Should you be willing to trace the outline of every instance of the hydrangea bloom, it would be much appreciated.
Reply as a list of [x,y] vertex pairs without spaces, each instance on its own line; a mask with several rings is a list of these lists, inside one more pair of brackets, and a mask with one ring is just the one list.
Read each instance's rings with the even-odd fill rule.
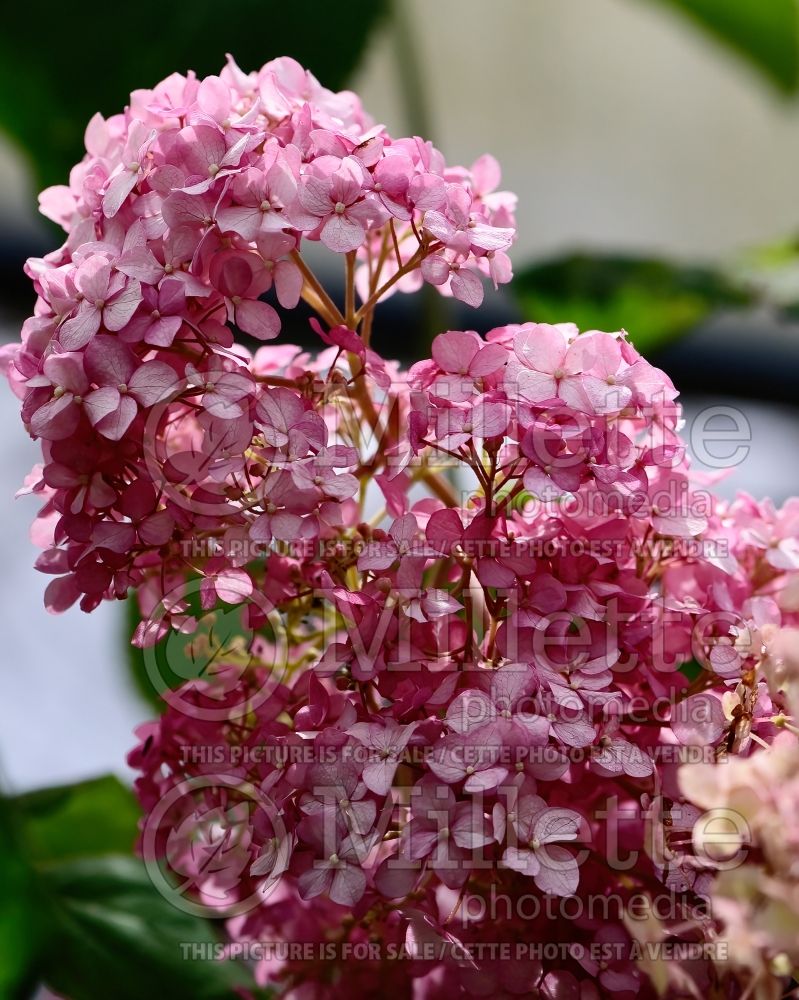
[[[203,677],[163,691],[166,708],[160,720],[142,726],[131,758],[143,807],[142,852],[171,870],[197,903],[226,918],[230,940],[307,943],[312,957],[261,958],[257,981],[296,997],[368,996],[389,982],[399,995],[581,998],[652,996],[775,996],[796,969],[796,738],[799,503],[718,502],[691,472],[679,435],[681,416],[671,380],[641,357],[625,334],[529,323],[477,333],[444,331],[408,373],[371,349],[374,307],[389,295],[428,283],[475,306],[484,281],[509,281],[514,197],[497,189],[500,171],[491,157],[453,168],[422,138],[394,138],[367,117],[353,93],[332,94],[289,58],[247,75],[230,60],[218,77],[172,76],[152,90],[135,92],[125,113],[89,123],[85,156],[65,186],[44,191],[41,208],[68,232],[62,248],[26,266],[39,298],[18,345],[3,352],[5,370],[43,459],[25,487],[44,502],[34,530],[51,611],[138,594],[142,620],[132,641],[160,655],[183,645],[207,660]],[[277,341],[282,313],[302,299],[315,310],[321,352],[314,358]],[[345,299],[338,305],[315,276],[303,251],[310,240],[343,257]],[[748,820],[722,843],[707,814]],[[758,853],[731,873],[728,856],[745,845]],[[267,342],[251,351],[236,334]],[[685,946],[666,961],[664,944]]]

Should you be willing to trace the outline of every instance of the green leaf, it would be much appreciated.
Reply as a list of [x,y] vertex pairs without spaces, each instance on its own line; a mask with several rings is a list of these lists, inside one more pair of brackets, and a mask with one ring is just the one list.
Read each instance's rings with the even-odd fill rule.
[[140,861],[112,852],[129,851],[135,838],[139,810],[131,793],[115,777],[108,776],[69,786],[51,788],[0,801],[0,997],[27,1000],[40,981],[72,1000],[93,1000],[104,995],[129,1000],[146,996],[170,996],[171,1000],[215,1000],[233,996],[236,988],[252,986],[252,975],[243,964],[222,958],[221,942],[216,925],[177,908],[156,890]]
[[130,644],[130,638],[141,620],[138,602],[135,596],[128,598],[125,641],[128,652],[128,665],[135,687],[146,701],[160,713],[165,709],[164,692],[176,690],[190,680],[212,680],[221,669],[229,669],[234,662],[242,672],[249,666],[251,659],[247,651],[252,639],[252,632],[244,623],[244,608],[240,606],[219,605],[211,611],[202,609],[199,600],[199,589],[195,592],[189,586],[184,596],[191,612],[197,619],[197,625],[191,636],[171,630],[153,647],[143,650]]
[[721,274],[709,268],[680,266],[661,260],[619,255],[574,254],[531,266],[516,275],[513,288],[525,319],[538,322],[575,322],[580,329],[627,330],[636,348],[646,353],[694,327],[716,309],[743,304],[751,299],[750,293],[738,287]]
[[681,664],[679,671],[691,682],[695,681],[702,673],[704,668],[702,666],[695,658],[693,658]]
[[794,320],[799,316],[799,237],[794,235],[778,241],[752,248],[744,252],[734,263],[737,279],[757,289],[763,301],[781,310],[783,318]]
[[131,638],[141,620],[141,615],[137,597],[133,594],[125,601],[125,612],[123,624],[124,631],[122,641],[126,656],[128,672],[138,693],[150,707],[160,714],[166,706],[159,693],[149,679],[144,651],[131,643]]
[[53,943],[43,977],[51,988],[75,1000],[92,1000],[106,996],[121,1000],[138,1000],[146,996],[168,997],[172,1000],[211,1000],[231,997],[235,988],[252,985],[252,978],[245,966],[234,961],[213,959],[214,949],[221,953],[220,940],[209,923],[176,908],[155,890],[141,863],[130,857],[85,858],[53,867],[47,872],[47,887],[51,902]]
[[33,863],[61,861],[82,856],[132,852],[137,836],[137,826],[140,810],[133,793],[114,776],[108,775],[76,784],[39,790],[20,796],[13,800],[24,837],[26,854]]
[[[331,89],[341,89],[356,66],[370,34],[387,6],[386,0],[351,0],[345,4],[266,3],[261,0],[241,0],[221,6],[214,0],[194,0],[191,7],[145,0],[136,7],[136,28],[113,22],[106,5],[91,0],[81,5],[79,17],[69,4],[51,4],[32,29],[30,7],[25,4],[6,4],[0,36],[0,126],[28,152],[41,184],[66,183],[69,170],[83,155],[83,134],[90,117],[98,110],[106,116],[123,111],[133,89],[151,87],[171,73],[192,69],[201,75],[220,72],[229,51],[244,71],[254,70],[271,58],[287,54],[297,59]],[[92,38],[90,55],[82,59],[75,55],[86,50],[88,32]]]
[[799,84],[799,23],[796,0],[659,0],[689,17],[717,40],[741,56],[764,75],[774,86],[787,93],[795,92]]
[[32,994],[38,981],[35,962],[43,935],[41,902],[33,874],[20,849],[20,839],[10,803],[0,796],[0,998],[27,998]]

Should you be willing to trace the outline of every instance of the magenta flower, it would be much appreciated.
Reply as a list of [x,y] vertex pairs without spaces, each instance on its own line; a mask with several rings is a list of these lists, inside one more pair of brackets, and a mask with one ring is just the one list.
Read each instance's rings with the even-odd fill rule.
[[140,364],[133,352],[118,340],[108,335],[99,335],[92,340],[85,352],[86,375],[98,386],[84,397],[84,409],[89,421],[104,437],[117,441],[123,437],[141,408],[148,408],[169,399],[178,389],[180,382],[174,369],[166,363],[154,360]]
[[28,380],[28,387],[51,386],[53,395],[31,414],[30,423],[32,433],[47,440],[60,440],[70,437],[77,428],[80,418],[80,406],[90,384],[84,371],[83,356],[79,353],[52,354],[44,360],[42,375]]
[[400,858],[406,857],[410,862],[426,859],[444,884],[450,888],[460,888],[469,877],[475,852],[489,845],[494,839],[487,819],[473,802],[457,802],[450,787],[425,778],[412,789],[411,822],[402,830]]
[[358,723],[349,728],[349,732],[366,747],[371,751],[369,759],[364,767],[362,776],[364,783],[369,790],[379,795],[386,795],[390,789],[397,769],[401,761],[402,755],[416,727],[416,723],[406,726],[402,726],[389,719],[385,725],[374,723]]
[[361,866],[365,858],[363,841],[355,835],[339,833],[332,843],[326,840],[315,825],[308,824],[303,832],[303,839],[316,849],[320,856],[315,857],[308,868],[298,876],[298,889],[303,899],[313,899],[323,893],[334,902],[347,907],[354,907],[366,891],[366,876]]
[[484,293],[480,278],[474,270],[466,266],[452,253],[440,253],[427,256],[420,266],[421,274],[428,283],[448,290],[455,298],[475,308],[482,304]]
[[395,520],[388,531],[388,536],[383,540],[373,540],[367,544],[358,559],[358,568],[362,570],[370,570],[377,571],[387,569],[398,559],[405,558],[413,554],[414,546],[418,533],[418,527],[415,516],[409,513]]
[[366,180],[363,168],[355,157],[347,156],[323,175],[307,174],[300,180],[299,201],[303,208],[320,228],[320,238],[327,247],[337,253],[343,253],[357,249],[363,243],[367,227],[381,222],[387,214],[380,203],[367,200],[364,188]]
[[158,347],[170,347],[183,324],[186,306],[186,289],[184,283],[176,279],[166,279],[161,282],[160,287],[146,286],[142,289],[142,303],[138,311],[124,330],[124,339],[129,342],[143,341],[148,344]]
[[269,145],[265,153],[264,164],[259,168],[251,168],[232,179],[231,194],[235,204],[219,209],[216,216],[217,225],[224,232],[234,232],[248,242],[255,240],[262,233],[279,233],[291,225],[290,213],[297,199],[299,162],[292,162],[290,155],[292,148],[284,151],[275,143]]
[[115,216],[130,193],[148,171],[147,155],[151,145],[156,136],[156,132],[140,121],[134,120],[130,125],[126,142],[121,154],[122,161],[111,176],[101,205],[105,216],[110,218]]
[[474,248],[485,251],[506,250],[512,243],[514,232],[509,228],[501,228],[487,225],[472,214],[472,200],[466,188],[454,186],[449,189],[445,211],[429,211],[425,213],[424,225],[427,230],[446,247],[462,255]]
[[237,324],[243,331],[260,340],[269,340],[277,336],[280,329],[280,319],[273,307],[259,300],[258,296],[271,284],[271,278],[262,261],[253,254],[230,250],[222,250],[214,255],[210,268],[210,277],[213,284],[225,298],[229,320]]
[[502,856],[502,865],[532,878],[543,892],[561,896],[573,895],[579,882],[579,869],[575,856],[558,844],[576,840],[583,821],[578,813],[570,809],[550,808],[538,795],[522,795],[509,812],[498,806],[495,811],[495,832],[497,836],[507,840],[508,844]]
[[185,178],[189,183],[182,185],[179,189],[190,195],[203,194],[220,180],[236,172],[244,152],[251,139],[250,135],[234,136],[235,140],[229,147],[224,136],[216,129],[210,126],[199,124],[195,126],[188,126],[180,131],[175,138],[175,146],[178,164],[185,173]]
[[514,337],[515,360],[508,366],[505,378],[507,389],[529,403],[546,403],[559,401],[579,411],[592,412],[603,407],[609,388],[606,382],[596,376],[587,373],[585,350],[578,339],[569,345],[565,329],[544,324],[529,324]]
[[229,370],[220,363],[212,369],[200,372],[190,364],[186,366],[186,377],[189,385],[200,393],[202,407],[212,416],[219,419],[228,420],[236,419],[246,413],[250,397],[254,395],[254,383],[249,373],[241,370]]
[[450,331],[438,335],[432,342],[432,358],[443,372],[473,380],[496,373],[507,363],[508,354],[505,348],[498,344],[484,344],[476,334],[455,331]]
[[497,725],[485,725],[476,730],[463,734],[456,732],[446,737],[434,746],[428,758],[428,765],[433,774],[448,784],[456,784],[463,782],[464,791],[470,793],[494,789],[508,777],[508,768],[503,762],[503,737]]
[[538,714],[534,697],[535,679],[532,669],[525,664],[510,664],[504,665],[492,673],[487,679],[490,683],[489,693],[476,689],[468,689],[462,692],[451,702],[447,711],[446,720],[451,729],[459,733],[474,733],[486,725],[503,734],[503,739],[522,739],[529,745],[544,745],[550,732],[547,721]]
[[86,346],[101,328],[115,333],[125,327],[135,312],[142,298],[139,282],[113,270],[112,265],[100,256],[88,258],[78,266],[75,276],[75,285],[84,298],[75,315],[65,320],[59,328],[58,340],[65,351],[76,351]]

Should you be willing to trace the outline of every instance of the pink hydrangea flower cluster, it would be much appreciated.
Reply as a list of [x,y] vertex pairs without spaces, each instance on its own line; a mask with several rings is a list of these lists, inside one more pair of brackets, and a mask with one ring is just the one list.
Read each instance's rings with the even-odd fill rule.
[[[341,325],[355,326],[402,281],[417,276],[476,306],[482,298],[481,276],[504,282],[511,276],[505,252],[514,238],[513,196],[492,191],[499,177],[494,161],[483,157],[471,171],[447,167],[439,151],[417,138],[395,140],[365,116],[355,95],[330,93],[291,59],[278,59],[247,75],[231,59],[219,77],[171,76],[152,91],[136,91],[126,112],[106,120],[97,114],[86,131],[87,156],[71,173],[69,186],[45,190],[40,206],[69,233],[63,248],[26,266],[38,294],[35,314],[23,327],[23,348],[6,355],[8,375],[23,401],[23,419],[33,435],[43,441],[44,466],[31,488],[49,499],[41,531],[54,530],[54,549],[42,559],[41,569],[60,575],[48,591],[48,604],[59,611],[79,598],[87,611],[110,593],[121,596],[144,581],[147,559],[176,536],[196,537],[194,519],[157,499],[160,488],[146,468],[147,443],[185,414],[194,418],[197,447],[214,454],[211,490],[226,502],[219,469],[228,454],[243,474],[245,443],[257,435],[268,451],[279,447],[292,469],[275,486],[276,496],[287,495],[289,517],[277,518],[278,532],[357,488],[354,480],[336,472],[347,464],[347,453],[328,451],[319,418],[301,415],[314,404],[282,386],[270,390],[269,369],[278,355],[255,360],[234,342],[233,328],[264,342],[278,336],[280,314],[260,296],[273,289],[278,306],[291,310],[303,296]],[[342,256],[367,290],[362,305],[341,316],[310,271],[300,250],[311,240]],[[363,357],[366,342],[356,336],[347,349]],[[257,474],[262,479],[278,464],[268,459]],[[343,376],[333,369],[327,385]]]
[[[141,847],[146,862],[171,871],[195,908],[226,918],[232,951],[251,945],[258,982],[292,997],[372,996],[389,982],[399,995],[575,998],[776,994],[796,969],[796,951],[747,910],[760,896],[739,901],[715,826],[732,808],[752,820],[752,835],[736,830],[734,845],[753,849],[734,876],[795,917],[796,795],[784,782],[797,753],[795,666],[779,645],[799,623],[799,501],[777,509],[744,496],[724,505],[688,467],[675,388],[640,355],[625,335],[526,322],[489,332],[446,331],[407,373],[370,347],[375,306],[392,292],[429,284],[478,306],[483,280],[508,281],[514,198],[497,190],[499,168],[485,156],[469,170],[448,167],[429,142],[392,138],[365,116],[354,94],[332,94],[289,58],[247,75],[231,61],[217,78],[171,77],[153,90],[134,92],[125,114],[89,124],[86,156],[65,187],[44,192],[41,205],[68,230],[62,249],[27,266],[40,298],[21,340],[3,359],[27,427],[42,443],[43,461],[25,487],[45,500],[34,530],[52,611],[138,594],[142,621],[134,636],[153,675],[176,644],[206,664],[201,677],[163,687],[165,713],[142,727],[131,759],[144,812]],[[301,298],[316,310],[317,356],[278,342],[248,350],[235,333],[270,342]],[[343,256],[344,302],[334,302],[303,254],[309,240]],[[732,960],[721,946],[747,938]],[[231,612],[237,629],[219,638]]]

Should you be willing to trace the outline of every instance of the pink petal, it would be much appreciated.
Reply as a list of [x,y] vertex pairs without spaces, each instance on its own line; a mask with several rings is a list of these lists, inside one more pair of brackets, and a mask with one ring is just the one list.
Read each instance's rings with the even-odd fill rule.
[[359,868],[349,864],[345,864],[339,868],[335,869],[329,895],[332,901],[348,907],[353,907],[361,898],[366,888],[366,877],[363,871]]
[[476,335],[459,331],[451,331],[435,336],[432,346],[432,357],[441,369],[452,374],[465,374],[469,371],[471,363],[480,351],[480,341]]
[[113,218],[117,213],[135,186],[138,180],[138,171],[131,171],[125,163],[121,172],[112,180],[104,196],[102,205],[104,215],[108,218]]
[[144,407],[149,407],[169,399],[179,387],[180,381],[174,369],[164,362],[156,361],[148,361],[139,367],[130,378],[128,385],[129,393]]
[[158,261],[150,250],[144,247],[138,247],[125,252],[116,263],[117,270],[148,285],[155,285],[164,274],[164,267]]
[[330,869],[326,866],[318,866],[314,865],[299,875],[298,882],[298,886],[299,892],[302,898],[307,900],[318,896],[327,891],[332,878]]
[[44,601],[47,611],[53,614],[58,614],[64,612],[76,602],[81,595],[74,574],[52,580],[45,590]]
[[421,272],[425,281],[434,285],[441,285],[445,283],[449,277],[450,273],[450,267],[447,261],[439,255],[433,255],[425,258],[421,264]]
[[117,409],[121,399],[118,389],[112,386],[105,386],[97,389],[90,393],[84,401],[84,408],[91,423],[95,425],[102,419]]
[[128,552],[136,543],[136,530],[130,523],[106,521],[96,525],[92,533],[92,541],[95,547],[107,549],[113,552],[122,554]]
[[278,300],[285,309],[294,309],[299,301],[302,290],[304,279],[299,269],[293,262],[286,260],[277,262],[273,274],[275,288]]
[[88,395],[84,402],[84,408],[91,423],[98,431],[111,440],[120,440],[136,416],[137,409],[135,401],[124,395],[120,394],[116,388],[108,386],[97,389]]
[[89,388],[89,382],[84,372],[83,357],[80,353],[50,354],[45,360],[43,366],[43,372],[53,385],[62,387],[72,393],[81,395]]
[[359,222],[351,220],[344,214],[340,215],[333,213],[327,220],[322,228],[320,236],[322,242],[331,250],[338,253],[348,252],[356,249],[361,246],[365,238],[365,229]]
[[247,599],[253,593],[253,584],[251,578],[245,571],[236,569],[228,569],[218,574],[214,579],[215,590],[222,601],[231,604],[238,604]]
[[514,337],[514,350],[518,358],[529,368],[536,371],[550,374],[563,364],[567,349],[566,339],[561,331],[549,324],[528,324]]
[[498,344],[488,344],[481,348],[470,364],[468,370],[469,374],[473,376],[485,376],[493,373],[507,363],[508,353],[506,349]]
[[102,386],[117,386],[127,383],[136,367],[137,359],[133,351],[116,337],[105,335],[97,335],[85,350],[85,370],[90,379]]
[[307,211],[318,217],[324,217],[330,214],[333,208],[333,203],[330,196],[330,186],[328,181],[312,176],[305,176],[302,180],[298,193],[301,204]]
[[138,281],[131,278],[120,293],[104,307],[102,320],[104,325],[109,331],[119,331],[126,325],[133,315],[142,299],[141,287]]
[[720,699],[709,693],[703,692],[691,696],[676,704],[672,712],[671,727],[678,740],[684,745],[693,746],[714,746],[718,741],[728,725]]
[[218,226],[221,232],[235,232],[248,242],[254,240],[261,227],[264,215],[259,206],[233,206],[219,209],[216,217]]
[[419,866],[406,859],[391,856],[383,861],[376,871],[374,878],[375,887],[385,897],[389,899],[403,899],[413,890],[419,877]]
[[534,876],[535,883],[542,891],[559,896],[571,896],[576,890],[579,883],[579,869],[576,859],[564,848],[551,844],[537,853],[541,866],[538,874]]
[[264,341],[274,339],[280,331],[280,319],[274,308],[267,303],[256,300],[244,300],[237,305],[235,311],[235,322],[243,331],[260,340]]
[[451,551],[452,546],[462,541],[464,530],[458,514],[453,509],[445,509],[434,512],[430,517],[426,529],[426,537],[428,541],[434,548],[436,552],[447,553]]
[[229,86],[217,76],[207,76],[200,84],[197,91],[197,103],[202,110],[211,117],[220,122],[226,117],[230,110],[231,104],[231,91]]
[[479,307],[483,300],[484,292],[481,280],[471,271],[464,268],[452,273],[450,285],[453,296],[460,301],[475,308]]
[[99,330],[101,319],[100,311],[92,304],[84,302],[75,316],[65,321],[59,329],[58,336],[59,343],[67,351],[77,351],[84,347]]
[[31,430],[33,434],[46,440],[62,440],[71,436],[77,427],[80,419],[80,412],[78,407],[73,401],[71,394],[66,394],[58,398],[53,398],[35,411],[31,418]]

